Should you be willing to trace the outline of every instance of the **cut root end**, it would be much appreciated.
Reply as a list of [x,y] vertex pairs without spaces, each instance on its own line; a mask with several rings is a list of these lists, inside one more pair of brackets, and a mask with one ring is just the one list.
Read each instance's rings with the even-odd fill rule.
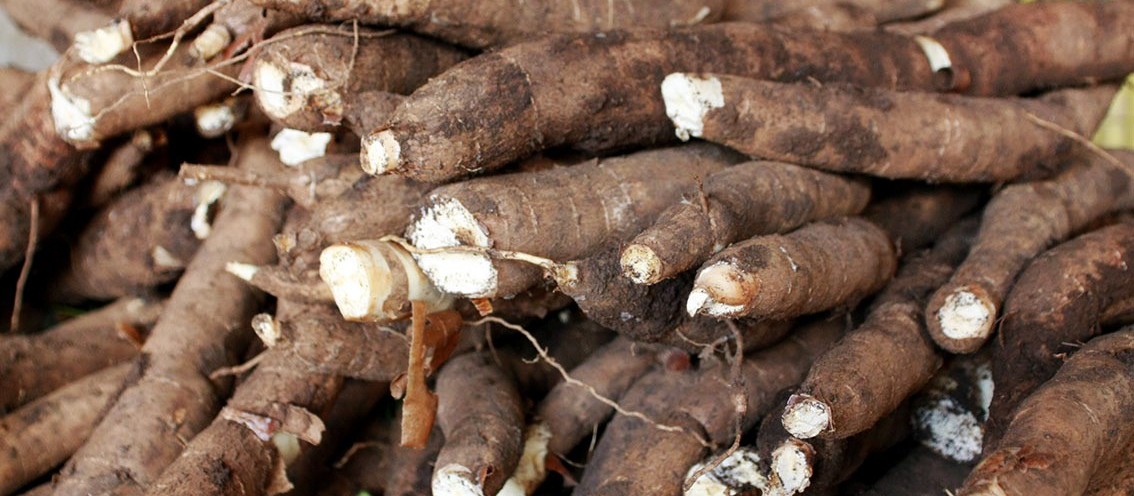
[[324,156],[327,148],[333,137],[331,133],[320,132],[310,133],[293,129],[282,129],[271,141],[271,148],[279,153],[280,161],[286,165],[294,167],[308,160]]
[[367,321],[380,320],[384,313],[382,308],[383,304],[390,294],[393,280],[390,268],[384,257],[372,252],[372,247],[367,245],[352,243],[333,245],[325,249],[320,256],[320,277],[330,287],[336,304],[344,319],[352,321]]
[[284,120],[305,108],[310,97],[314,94],[327,91],[327,82],[316,74],[313,68],[307,65],[291,62],[283,62],[267,59],[257,59],[252,70],[256,101],[268,116],[276,120]]
[[703,130],[703,118],[712,109],[724,106],[722,85],[719,80],[714,77],[702,79],[681,73],[675,73],[667,76],[661,84],[661,90],[668,116],[675,126],[676,135],[683,140],[687,140],[691,137],[701,137]]
[[947,296],[942,306],[937,313],[937,320],[942,333],[949,339],[958,340],[982,340],[988,337],[991,332],[996,311],[995,307],[968,288],[961,288]]
[[810,484],[810,480],[813,474],[813,468],[811,462],[814,450],[808,443],[795,439],[788,439],[773,452],[771,466],[773,485],[776,489],[770,493],[786,496],[803,492]]
[[[684,493],[685,496],[730,496],[751,493],[754,488],[761,494],[768,494],[769,487],[767,478],[761,469],[759,456],[756,451],[745,448],[740,448],[721,461],[717,466],[694,481]],[[692,475],[701,470],[702,464],[698,463],[689,470],[687,477]]]
[[815,437],[831,428],[831,413],[828,405],[817,399],[807,395],[798,394],[791,397],[782,417],[783,427],[792,435],[801,439],[809,439]]
[[116,20],[112,24],[95,30],[77,33],[74,40],[74,47],[80,59],[92,65],[99,65],[110,61],[129,48],[134,42],[131,24],[125,20]]
[[470,469],[456,464],[450,464],[438,470],[434,473],[431,485],[433,494],[456,496],[484,496],[484,489],[475,481],[476,477]]
[[647,285],[659,282],[662,278],[662,261],[652,249],[646,246],[634,244],[627,247],[622,253],[620,262],[624,275],[637,284]]
[[399,165],[401,149],[400,145],[391,132],[383,131],[369,136],[363,139],[360,165],[365,172],[372,175],[382,175],[388,173]]
[[687,301],[687,312],[692,316],[704,314],[714,317],[737,317],[743,315],[747,303],[751,300],[755,293],[750,286],[750,278],[730,264],[724,262],[720,262],[705,268],[697,275],[693,289]]

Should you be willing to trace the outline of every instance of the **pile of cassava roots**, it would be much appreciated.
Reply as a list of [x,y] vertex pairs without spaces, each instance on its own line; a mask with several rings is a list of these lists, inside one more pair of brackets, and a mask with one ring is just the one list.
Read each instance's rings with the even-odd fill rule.
[[1134,250],[1134,150],[1134,127],[1114,128],[1134,79],[1134,0],[1021,2],[996,0],[0,0],[11,19],[60,53],[40,72],[0,68],[0,319],[0,495],[697,495],[1134,495],[1134,325]]

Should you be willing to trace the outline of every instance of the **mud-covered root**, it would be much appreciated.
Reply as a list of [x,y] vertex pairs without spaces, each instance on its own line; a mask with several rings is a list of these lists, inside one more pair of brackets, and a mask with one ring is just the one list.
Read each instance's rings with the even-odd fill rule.
[[709,259],[699,271],[686,304],[689,315],[704,314],[719,318],[747,316],[780,319],[814,313],[844,305],[850,305],[880,289],[893,276],[897,263],[896,251],[887,234],[877,226],[860,218],[847,218],[842,220],[817,222],[785,235],[759,236],[732,246]]
[[1011,414],[1028,395],[1057,371],[1067,353],[1074,352],[1076,345],[1095,336],[1106,323],[1102,320],[1112,305],[1125,306],[1134,277],[1128,267],[1134,263],[1134,222],[1126,221],[1094,231],[1057,246],[1034,259],[1023,272],[1008,297],[1005,307],[1005,315],[993,352],[993,375],[996,385],[986,439],[992,445],[1003,431]]
[[[696,181],[739,161],[739,155],[714,145],[701,144],[640,152],[568,167],[482,178],[440,187],[431,192],[413,224],[407,230],[407,237],[417,249],[434,250],[461,245],[527,254],[559,261],[573,260],[590,254],[606,244],[626,239],[648,226],[668,207],[694,188]],[[426,274],[444,291],[471,297],[510,296],[541,281],[540,270],[519,262],[495,261],[486,253],[441,250],[436,253],[423,252],[414,254]]]
[[640,379],[618,400],[624,411],[609,423],[584,473],[577,490],[584,494],[676,494],[681,491],[688,469],[707,455],[712,448],[730,445],[736,436],[752,427],[773,406],[777,392],[798,382],[814,358],[828,348],[841,335],[842,323],[836,320],[823,320],[801,327],[791,337],[775,347],[746,356],[741,363],[708,365],[698,370],[655,370]]
[[67,459],[86,439],[109,404],[116,396],[134,365],[127,363],[108,368],[78,380],[18,409],[0,419],[0,448],[4,454],[0,462],[0,494],[8,494],[43,475]]
[[[258,105],[268,116],[285,127],[308,131],[322,131],[336,128],[352,113],[372,112],[381,110],[349,110],[360,103],[359,96],[367,91],[382,91],[399,94],[408,94],[435,75],[465,58],[464,52],[445,44],[409,34],[400,34],[366,28],[355,30],[349,27],[308,25],[281,32],[258,51],[252,63],[252,83]],[[352,127],[358,123],[345,122]]]
[[190,112],[202,105],[216,101],[236,88],[227,78],[235,78],[238,66],[232,63],[219,62],[207,64],[194,61],[187,53],[188,44],[182,44],[160,68],[165,53],[164,49],[153,53],[143,52],[140,64],[132,63],[129,70],[119,67],[96,67],[76,62],[68,57],[61,57],[50,70],[51,111],[55,130],[63,139],[79,148],[96,148],[101,141],[119,134],[162,122],[182,112]]
[[1121,331],[1094,339],[1070,357],[1054,377],[1021,403],[1014,413],[1003,437],[993,451],[987,453],[969,476],[958,494],[1031,494],[1036,495],[1079,494],[1087,489],[1091,477],[1130,455],[1118,447],[1128,446],[1134,435],[1134,424],[1128,420],[1134,405],[1134,330],[1126,328]]
[[[1033,122],[1038,118],[1084,136],[1090,134],[1105,114],[1116,89],[1112,87],[1061,90],[1036,100],[1011,100],[866,89],[841,85],[816,86],[773,82],[733,76],[674,73],[660,84],[667,111],[681,140],[696,137],[723,144],[752,156],[843,172],[860,173],[895,179],[916,179],[937,182],[1001,182],[1048,176],[1059,169],[1075,142],[1070,138]],[[950,115],[950,119],[927,126],[922,115]]]
[[982,352],[974,354],[955,357],[948,366],[940,370],[921,391],[911,399],[913,436],[918,443],[941,457],[959,463],[975,463],[985,446],[983,438],[995,387],[989,353]]
[[[129,384],[86,442],[64,468],[54,485],[59,494],[78,494],[146,490],[157,478],[160,472],[182,452],[182,441],[205,428],[220,408],[220,398],[228,388],[226,380],[215,382],[204,374],[231,364],[228,351],[238,355],[252,338],[245,326],[260,304],[260,295],[223,269],[230,260],[259,265],[270,263],[275,255],[270,239],[282,222],[286,200],[274,192],[236,186],[227,195],[225,205],[213,224],[213,234],[203,243],[176,286],[161,317],[142,350],[147,357],[147,366],[139,380]],[[243,136],[238,143],[237,165],[265,174],[281,166],[264,138]],[[176,423],[170,424],[171,412],[179,412]]]
[[137,355],[143,339],[142,332],[156,322],[164,306],[164,302],[133,298],[124,298],[99,309],[61,323],[39,334],[22,336],[12,335],[2,336],[0,344],[0,409],[8,410],[40,397],[103,368],[125,361]]
[[64,300],[103,299],[138,294],[175,279],[189,262],[201,241],[194,233],[191,224],[194,213],[202,199],[195,189],[185,185],[171,174],[161,174],[152,178],[144,185],[120,196],[104,208],[78,236],[68,269],[52,287],[56,297]]
[[786,164],[770,162],[750,162],[733,166],[705,178],[698,192],[665,210],[654,224],[636,236],[622,251],[621,264],[627,277],[640,284],[652,284],[698,266],[712,255],[734,242],[758,235],[790,231],[814,220],[858,214],[870,200],[870,188],[865,182]]
[[431,485],[433,494],[470,495],[494,494],[500,490],[518,463],[521,455],[523,416],[521,397],[510,377],[493,362],[490,354],[470,353],[453,359],[439,372],[437,380],[437,393],[438,399],[437,422],[444,434],[445,441],[436,461]]
[[334,244],[324,250],[320,256],[320,276],[332,292],[336,304],[345,319],[355,321],[374,321],[393,320],[408,315],[410,302],[415,300],[425,303],[433,310],[442,310],[452,306],[452,297],[436,288],[407,251],[395,242],[371,240]]
[[787,431],[797,438],[806,439],[818,436],[837,439],[845,438],[867,430],[926,384],[942,362],[924,327],[922,312],[924,300],[929,293],[945,281],[954,267],[965,255],[978,225],[975,218],[963,222],[945,234],[932,251],[908,257],[896,276],[875,299],[863,324],[849,333],[836,345],[816,361],[796,394],[789,399],[782,420]]
[[899,193],[878,200],[867,207],[862,216],[887,231],[901,253],[912,253],[931,246],[965,216],[977,208],[985,198],[985,190],[962,186],[929,186],[922,184],[896,183],[901,185]]
[[591,0],[565,4],[526,4],[494,5],[489,2],[475,2],[471,4],[457,0],[399,2],[391,0],[351,0],[345,1],[311,0],[300,2],[276,0],[252,0],[258,5],[297,13],[318,22],[357,21],[367,24],[404,28],[471,48],[497,47],[535,39],[548,33],[593,32],[623,29],[665,29],[711,22],[720,18],[725,2],[721,0],[678,0],[652,1],[636,0],[612,3]]
[[1111,155],[1127,165],[1120,167],[1105,157],[1090,155],[1077,156],[1066,170],[1050,180],[1010,186],[999,192],[985,208],[980,232],[971,253],[948,282],[935,292],[927,305],[926,312],[929,329],[938,345],[952,353],[969,353],[979,349],[992,333],[995,324],[1000,318],[1004,300],[1020,272],[1030,260],[1044,250],[1105,215],[1134,205],[1134,178],[1127,167],[1134,164],[1134,154],[1110,150]]

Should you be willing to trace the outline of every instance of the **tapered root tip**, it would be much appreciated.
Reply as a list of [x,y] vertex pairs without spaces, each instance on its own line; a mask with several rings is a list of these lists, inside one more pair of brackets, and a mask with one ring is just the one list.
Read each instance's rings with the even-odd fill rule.
[[949,339],[958,340],[983,340],[989,336],[996,311],[994,306],[967,288],[961,288],[948,295],[938,312],[936,317],[942,333]]
[[373,175],[381,175],[389,173],[399,165],[401,146],[390,131],[382,131],[368,136],[363,139],[360,162],[362,169],[367,173]]
[[696,277],[693,290],[687,300],[687,311],[691,317],[701,314],[722,318],[742,316],[745,309],[745,305],[754,295],[754,291],[744,286],[750,285],[749,278],[727,262],[719,262],[701,270]]
[[431,485],[433,494],[456,496],[484,496],[483,488],[475,482],[476,476],[467,468],[453,463],[437,470],[433,475]]
[[653,284],[661,280],[662,261],[652,249],[643,245],[634,244],[627,247],[622,253],[620,262],[624,275],[637,284]]
[[702,79],[681,73],[673,73],[666,77],[660,86],[667,114],[675,126],[676,136],[682,140],[687,140],[691,137],[702,137],[704,117],[711,109],[724,107],[723,93],[720,81],[714,77]]
[[107,26],[90,31],[76,33],[74,41],[74,47],[80,59],[90,64],[95,65],[106,63],[113,59],[132,45],[134,41],[132,34],[132,28],[128,20],[118,20]]
[[369,321],[378,320],[382,313],[381,304],[390,293],[392,281],[389,267],[384,258],[373,256],[366,247],[343,244],[337,244],[324,249],[320,256],[320,277],[331,290],[333,298],[344,319],[354,321]]
[[807,439],[812,438],[829,429],[831,425],[829,407],[823,402],[809,395],[797,394],[789,398],[788,405],[782,416],[782,422],[785,429],[794,436],[801,439]]
[[[746,448],[739,448],[723,460],[713,469],[705,473],[691,484],[688,490],[684,491],[684,496],[714,496],[740,494],[748,494],[753,488],[764,494],[768,494],[768,481],[760,466],[760,457],[756,451]],[[686,476],[690,477],[702,468],[703,464],[699,463],[692,466]]]
[[789,495],[803,492],[810,484],[810,479],[813,474],[810,458],[813,450],[808,443],[794,439],[788,439],[775,450],[772,455],[772,472],[778,491],[774,491],[775,494]]

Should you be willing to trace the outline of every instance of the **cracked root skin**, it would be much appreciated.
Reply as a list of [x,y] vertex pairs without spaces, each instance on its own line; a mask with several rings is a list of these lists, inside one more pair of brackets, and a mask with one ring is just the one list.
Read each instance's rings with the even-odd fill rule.
[[1066,343],[1081,343],[1099,332],[1106,309],[1113,304],[1121,304],[1134,280],[1134,272],[1128,268],[1134,264],[1134,223],[1124,222],[1086,234],[1058,246],[1033,260],[1014,285],[1005,307],[1005,316],[993,354],[993,374],[996,385],[996,394],[992,402],[985,444],[990,445],[999,437],[1013,412],[1027,396],[1057,371],[1062,362],[1061,354],[1075,352],[1075,347]]
[[[161,317],[142,350],[144,358],[142,376],[127,387],[88,440],[63,469],[55,485],[58,494],[97,494],[115,491],[143,491],[156,480],[161,471],[180,454],[183,441],[205,428],[221,406],[218,398],[225,393],[226,385],[213,383],[205,374],[230,364],[226,344],[237,354],[250,339],[245,326],[260,304],[259,294],[223,269],[230,260],[259,265],[273,262],[275,252],[270,240],[282,222],[286,200],[278,193],[249,187],[234,187],[214,224],[213,234],[204,242],[177,285]],[[241,139],[238,166],[269,174],[281,167],[265,139]]]
[[316,33],[309,25],[282,32],[257,52],[252,71],[256,101],[269,117],[286,127],[307,131],[325,131],[335,128],[351,112],[346,106],[357,102],[357,95],[367,91],[382,91],[399,94],[408,94],[432,77],[465,58],[464,52],[439,42],[408,34],[392,34],[364,28],[357,33],[348,27],[322,26]]
[[805,38],[757,25],[737,23],[658,32],[612,32],[599,36],[560,36],[509,47],[464,62],[419,88],[393,115],[388,126],[371,135],[397,144],[398,153],[372,168],[435,183],[504,166],[540,150],[567,144],[590,151],[653,145],[673,141],[673,129],[665,115],[665,107],[658,88],[665,76],[678,70],[724,72],[752,77],[796,80],[845,81],[866,86],[907,89],[930,89],[933,84],[926,60],[915,43],[907,38],[877,33],[858,36],[816,31]]
[[[1013,283],[1029,261],[1042,252],[1105,214],[1134,205],[1134,176],[1099,157],[1079,157],[1062,173],[1046,181],[1009,186],[997,194],[984,210],[981,228],[970,254],[947,283],[935,292],[926,306],[927,323],[932,336],[939,346],[953,353],[970,353],[976,351],[986,340]],[[1120,151],[1109,151],[1124,164],[1134,164],[1134,153]]]
[[707,177],[702,186],[705,198],[694,196],[667,208],[653,225],[636,236],[623,252],[621,261],[625,274],[639,284],[652,284],[698,266],[713,254],[736,241],[759,235],[787,232],[815,220],[859,213],[870,199],[870,186],[862,181],[786,164],[771,162],[749,162],[730,167]]
[[[894,179],[916,179],[934,182],[998,182],[1045,177],[1058,170],[1073,148],[1073,139],[1030,122],[1030,114],[1080,134],[1089,134],[1105,114],[1115,91],[1114,87],[1062,90],[1039,100],[1010,100],[869,89],[833,84],[817,87],[721,75],[701,77],[719,80],[723,90],[723,106],[705,111],[702,120],[702,137],[753,156],[836,171],[868,174]],[[928,125],[922,115],[948,115]]]
[[1102,474],[1115,462],[1130,455],[1129,451],[1119,449],[1134,440],[1134,424],[1128,418],[1134,406],[1134,331],[1129,327],[1121,331],[1094,339],[1072,356],[1053,378],[1020,404],[996,448],[987,454],[969,476],[959,495],[1023,494],[1040,496],[1084,493],[1093,474]]
[[706,314],[716,317],[732,317],[747,316],[780,319],[815,313],[842,305],[852,304],[880,289],[893,276],[897,263],[895,250],[887,234],[872,223],[859,218],[849,218],[836,221],[817,222],[786,235],[761,236],[736,244],[712,257],[698,273],[688,304],[689,314]]
[[664,29],[712,22],[720,18],[724,9],[724,0],[633,0],[613,3],[597,0],[543,3],[522,2],[503,6],[477,2],[472,5],[458,0],[405,1],[397,0],[354,0],[340,1],[318,0],[298,3],[284,0],[254,0],[257,4],[300,14],[320,22],[357,20],[362,23],[401,27],[471,48],[497,47],[534,39],[549,32],[563,33],[609,31],[619,29]]

